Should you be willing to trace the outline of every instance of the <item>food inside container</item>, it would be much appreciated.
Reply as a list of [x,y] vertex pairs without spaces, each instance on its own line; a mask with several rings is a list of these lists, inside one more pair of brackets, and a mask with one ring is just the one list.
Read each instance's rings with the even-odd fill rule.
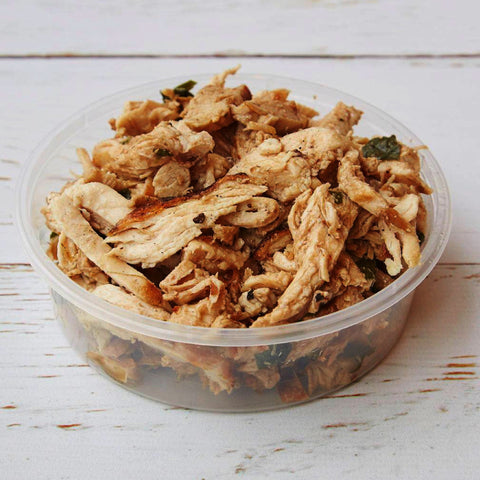
[[[35,256],[41,245],[51,260],[41,253],[41,265],[52,282],[54,301],[70,341],[90,363],[127,388],[159,400],[188,407],[230,411],[271,408],[323,396],[354,381],[378,363],[394,345],[406,321],[412,290],[437,261],[448,235],[448,194],[439,171],[429,177],[421,167],[421,142],[399,140],[406,130],[361,101],[343,103],[344,94],[302,82],[258,77],[226,87],[226,80],[238,70],[234,68],[214,77],[196,91],[196,81],[163,84],[159,97],[127,101],[122,112],[108,122],[113,132],[105,141],[104,128],[96,129],[107,113],[118,111],[117,98],[104,102],[83,117],[85,124],[72,127],[78,158],[76,177],[57,178],[49,193],[43,212],[48,233],[35,212],[43,242],[34,241]],[[71,138],[59,140],[68,165],[73,166]],[[61,164],[58,149],[47,154],[47,167]],[[433,243],[430,237],[439,227],[445,236]],[[37,160],[36,180],[47,172]],[[23,219],[32,215],[32,204],[28,204]],[[289,85],[294,96],[303,93],[302,102],[290,96]],[[152,87],[141,90],[151,95]]]

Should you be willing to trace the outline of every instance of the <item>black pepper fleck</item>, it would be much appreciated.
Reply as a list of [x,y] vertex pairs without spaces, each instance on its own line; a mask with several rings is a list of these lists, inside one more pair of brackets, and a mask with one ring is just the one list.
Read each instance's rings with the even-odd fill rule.
[[199,224],[204,222],[205,218],[206,218],[204,213],[200,213],[200,214],[196,216],[193,220],[194,223]]

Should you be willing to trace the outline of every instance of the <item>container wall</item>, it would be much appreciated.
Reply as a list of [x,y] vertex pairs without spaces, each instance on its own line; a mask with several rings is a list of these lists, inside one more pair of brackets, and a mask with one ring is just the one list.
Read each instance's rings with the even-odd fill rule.
[[406,321],[413,294],[409,295],[387,310],[356,325],[328,334],[290,343],[230,347],[208,346],[168,341],[131,332],[112,325],[87,313],[68,302],[56,292],[52,292],[57,316],[60,320],[68,340],[85,361],[117,383],[139,394],[173,405],[191,408],[218,411],[249,411],[276,408],[306,401],[326,395],[355,381],[371,369],[385,357],[399,338]]

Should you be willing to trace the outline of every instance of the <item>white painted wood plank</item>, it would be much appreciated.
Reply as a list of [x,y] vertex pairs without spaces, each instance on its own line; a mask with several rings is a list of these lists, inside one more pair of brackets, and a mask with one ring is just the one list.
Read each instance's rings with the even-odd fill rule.
[[256,479],[322,478],[363,479],[477,479],[480,466],[480,402],[479,391],[480,325],[477,318],[480,307],[480,271],[478,266],[439,266],[417,290],[406,331],[388,358],[365,378],[331,398],[276,412],[235,415],[205,413],[175,409],[138,397],[115,386],[83,365],[69,348],[52,318],[48,297],[29,268],[21,267],[0,270],[0,353],[0,433],[2,478],[72,479],[95,478],[113,479],[134,478],[191,479],[229,479],[241,474],[241,478]]
[[[480,174],[480,165],[475,156],[478,149],[478,112],[480,108],[478,85],[480,78],[480,60],[347,60],[291,59],[243,59],[243,71],[247,73],[271,73],[315,81],[335,87],[357,96],[383,109],[407,125],[430,147],[447,176],[453,199],[453,232],[442,262],[480,262],[480,203],[474,200]],[[12,200],[14,185],[21,164],[40,139],[75,111],[107,94],[154,79],[184,74],[186,79],[198,73],[219,71],[236,63],[236,59],[69,59],[56,60],[0,60],[0,89],[4,114],[0,118],[3,142],[0,146],[0,245],[0,263],[27,262],[13,229]]]
[[0,3],[0,53],[8,55],[39,54],[152,54],[170,55],[225,54],[335,55],[436,54],[479,53],[480,35],[477,22],[480,15],[479,3],[475,0],[459,0],[452,2],[445,0],[296,0],[207,0],[200,2],[193,0],[162,1],[148,0],[133,2],[126,0],[89,1],[61,0],[7,0]]

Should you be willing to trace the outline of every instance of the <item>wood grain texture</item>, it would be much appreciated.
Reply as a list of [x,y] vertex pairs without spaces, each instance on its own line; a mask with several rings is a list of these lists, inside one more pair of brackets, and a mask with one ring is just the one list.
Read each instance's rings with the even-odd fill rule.
[[[399,342],[387,359],[364,379],[328,398],[302,406],[274,412],[234,415],[205,413],[173,408],[138,397],[115,386],[83,364],[70,349],[53,319],[46,290],[27,266],[0,270],[0,307],[4,313],[0,322],[1,382],[9,388],[0,388],[0,441],[2,445],[2,478],[24,478],[32,471],[39,480],[55,478],[81,479],[95,468],[95,476],[107,479],[141,477],[169,479],[229,479],[240,473],[243,478],[320,478],[324,474],[344,479],[406,479],[431,477],[442,480],[477,478],[480,418],[480,325],[477,318],[480,307],[480,271],[478,266],[439,266],[417,290],[407,327]],[[31,304],[27,312],[17,306]]]
[[[428,145],[440,163],[447,177],[453,200],[453,232],[442,261],[466,263],[480,262],[480,233],[478,221],[480,217],[480,204],[471,200],[480,176],[480,163],[473,160],[472,153],[478,150],[478,126],[477,113],[480,109],[480,98],[477,93],[480,76],[480,60],[364,60],[244,59],[242,70],[247,73],[268,73],[307,79],[335,87],[357,96],[381,108],[404,123]],[[0,262],[12,263],[28,261],[21,249],[13,228],[12,199],[15,180],[28,154],[45,135],[75,111],[110,93],[156,79],[183,74],[188,78],[196,73],[220,71],[237,62],[233,59],[95,59],[37,60],[0,60],[0,91],[4,92],[2,103],[6,115],[0,116],[0,128],[6,141],[0,145],[0,243],[6,247],[0,249]]]
[[50,54],[153,55],[327,55],[410,55],[479,54],[480,36],[477,23],[480,13],[479,3],[475,0],[458,0],[454,3],[444,0],[280,0],[208,0],[204,1],[186,0],[174,2],[147,0],[133,2],[126,0],[88,1],[6,0],[0,3],[0,54],[7,55]]
[[[441,0],[251,0],[107,1],[7,0],[0,2],[0,56],[19,59],[0,58],[0,95],[2,102],[0,160],[0,477],[7,479],[161,478],[168,480],[335,478],[360,480],[393,479],[477,480],[480,467],[480,325],[478,321],[480,280],[479,202],[475,201],[480,169],[477,159],[480,64],[479,3],[474,0],[445,1]],[[158,78],[219,71],[240,61],[234,58],[196,58],[197,55],[247,55],[273,55],[285,58],[242,58],[243,72],[276,74],[316,81],[347,91],[387,111],[414,131],[431,149],[445,172],[452,192],[454,224],[451,239],[440,264],[417,290],[406,331],[388,358],[364,379],[324,400],[281,411],[238,415],[214,414],[178,409],[143,399],[117,387],[94,372],[72,351],[53,317],[48,289],[28,264],[13,225],[13,192],[18,174],[30,151],[47,133],[78,109],[115,91]],[[69,58],[64,56],[123,56],[127,58]],[[128,58],[138,55],[154,55],[162,58]],[[29,55],[66,57],[30,59]],[[190,58],[167,58],[182,55]]]

